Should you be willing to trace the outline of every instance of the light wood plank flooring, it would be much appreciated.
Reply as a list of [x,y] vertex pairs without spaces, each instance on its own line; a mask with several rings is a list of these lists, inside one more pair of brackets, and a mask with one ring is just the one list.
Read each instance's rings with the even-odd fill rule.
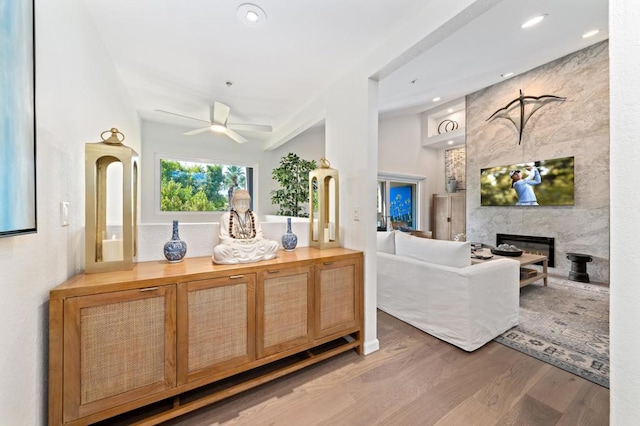
[[454,425],[609,425],[609,390],[497,343],[491,342],[472,353],[468,353],[418,330],[384,313],[378,311],[378,334],[380,350],[367,356],[359,356],[352,351],[169,422],[164,425],[208,426],[213,425]]

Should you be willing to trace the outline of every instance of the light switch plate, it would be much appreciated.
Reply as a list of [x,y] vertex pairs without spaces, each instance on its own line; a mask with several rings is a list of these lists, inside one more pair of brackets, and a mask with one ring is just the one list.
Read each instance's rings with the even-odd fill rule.
[[62,227],[69,226],[69,202],[60,202],[60,226]]

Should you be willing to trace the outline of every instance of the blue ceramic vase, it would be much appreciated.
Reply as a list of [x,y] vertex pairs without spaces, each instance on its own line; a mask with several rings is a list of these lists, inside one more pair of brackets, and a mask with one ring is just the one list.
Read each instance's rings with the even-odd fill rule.
[[164,255],[167,260],[171,263],[176,263],[182,261],[186,254],[187,248],[187,244],[179,238],[178,224],[178,220],[173,220],[173,226],[172,239],[164,244]]
[[287,229],[286,233],[282,237],[282,245],[285,251],[292,251],[296,248],[297,244],[297,235],[292,232],[291,227],[291,218],[287,218]]

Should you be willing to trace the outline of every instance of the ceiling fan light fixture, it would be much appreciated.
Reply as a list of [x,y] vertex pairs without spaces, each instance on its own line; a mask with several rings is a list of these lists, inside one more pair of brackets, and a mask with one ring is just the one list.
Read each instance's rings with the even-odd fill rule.
[[256,28],[261,27],[265,25],[267,20],[267,16],[263,9],[258,6],[254,4],[249,3],[245,3],[240,5],[237,9],[237,18],[244,24],[248,26]]
[[211,130],[217,133],[223,133],[227,130],[226,126],[217,123],[213,123],[211,126]]
[[521,25],[521,28],[524,29],[534,26],[542,21],[547,15],[548,14],[544,14],[537,16],[526,21]]

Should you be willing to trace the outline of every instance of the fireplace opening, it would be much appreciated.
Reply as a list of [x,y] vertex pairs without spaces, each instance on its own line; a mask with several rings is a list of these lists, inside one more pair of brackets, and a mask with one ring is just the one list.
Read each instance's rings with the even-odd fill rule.
[[548,260],[548,267],[554,267],[555,263],[555,238],[545,237],[505,234],[496,234],[496,245],[505,244],[509,244],[514,245],[528,253],[543,255],[547,256]]

